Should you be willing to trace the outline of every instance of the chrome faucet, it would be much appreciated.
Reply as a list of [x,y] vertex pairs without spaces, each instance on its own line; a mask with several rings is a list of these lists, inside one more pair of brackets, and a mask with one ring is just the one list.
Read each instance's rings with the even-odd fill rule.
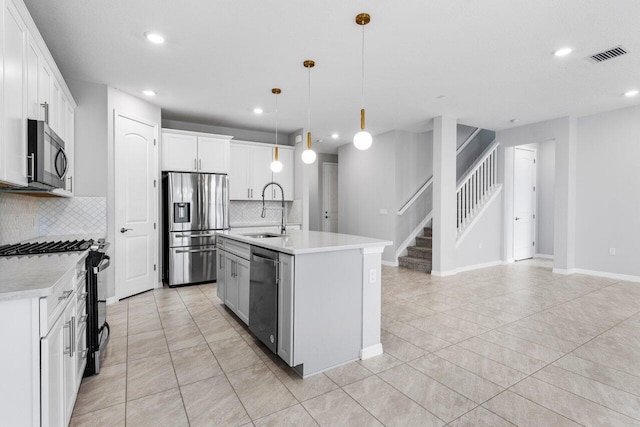
[[263,187],[262,194],[262,209],[261,218],[265,218],[266,214],[265,199],[265,191],[270,185],[274,185],[280,188],[281,192],[281,215],[282,213],[281,220],[281,234],[286,234],[285,214],[285,210],[284,191],[282,187],[279,183],[275,182],[269,182]]

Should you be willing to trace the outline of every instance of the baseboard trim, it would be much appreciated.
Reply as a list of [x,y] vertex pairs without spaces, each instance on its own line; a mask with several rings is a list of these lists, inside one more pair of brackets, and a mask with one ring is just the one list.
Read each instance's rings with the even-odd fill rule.
[[577,271],[574,269],[565,269],[553,268],[552,273],[562,275],[570,275],[575,273]]
[[640,276],[630,275],[615,273],[596,271],[576,268],[572,270],[577,274],[581,274],[588,275],[598,277],[608,278],[627,281],[640,283]]
[[504,263],[500,260],[496,260],[498,261],[493,261],[485,263],[476,264],[467,266],[459,267],[456,272],[463,272],[475,270],[492,267],[503,264]]
[[503,260],[502,263],[504,265],[508,265],[514,263],[515,263],[515,259],[513,258],[508,258],[510,259]]
[[383,265],[393,267],[398,267],[399,265],[400,264],[396,261],[397,262],[392,261],[388,261],[382,260],[381,263]]
[[361,361],[362,360],[366,360],[383,354],[383,348],[381,343],[372,346],[366,347],[361,349],[360,354]]
[[106,303],[107,305],[111,305],[117,303],[119,301],[117,297],[109,297],[108,299],[107,297]]
[[536,254],[535,253],[534,258],[548,259],[553,260],[554,258],[554,256],[553,255],[543,254]]
[[457,274],[457,269],[453,269],[455,270],[443,271],[431,270],[431,275],[438,277],[445,277],[452,276]]

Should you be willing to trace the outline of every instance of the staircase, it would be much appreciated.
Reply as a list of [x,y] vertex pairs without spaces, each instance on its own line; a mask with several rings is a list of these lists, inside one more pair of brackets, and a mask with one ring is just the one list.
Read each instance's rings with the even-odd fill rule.
[[407,247],[408,256],[404,256],[398,257],[399,266],[411,269],[429,273],[431,272],[432,264],[432,228],[426,226],[423,230],[423,236],[416,236],[416,245]]

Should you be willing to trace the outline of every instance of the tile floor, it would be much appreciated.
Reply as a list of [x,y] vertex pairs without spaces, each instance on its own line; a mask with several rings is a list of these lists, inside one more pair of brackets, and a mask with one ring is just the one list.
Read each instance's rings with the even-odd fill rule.
[[444,279],[405,269],[383,267],[383,301],[382,338],[385,354],[370,360],[357,362],[302,380],[260,345],[217,298],[215,285],[208,285],[151,291],[107,307],[113,333],[101,374],[83,381],[71,423],[75,426],[183,426],[233,425],[428,426],[550,426],[581,425],[622,426],[640,424],[640,284],[578,275],[566,277],[551,274],[551,263],[536,260],[470,272]]

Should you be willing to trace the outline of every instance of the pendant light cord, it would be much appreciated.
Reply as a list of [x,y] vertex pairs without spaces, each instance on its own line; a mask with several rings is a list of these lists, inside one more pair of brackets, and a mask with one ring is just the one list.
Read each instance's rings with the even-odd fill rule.
[[308,71],[308,132],[310,132],[311,114],[311,79],[310,75],[311,69],[309,66]]
[[362,81],[361,104],[361,108],[364,108],[364,102],[365,70],[365,53],[364,55],[365,49],[365,25],[362,25],[362,50],[361,67]]
[[275,105],[276,121],[275,125],[276,129],[276,147],[278,144],[278,95],[276,92],[275,101]]

